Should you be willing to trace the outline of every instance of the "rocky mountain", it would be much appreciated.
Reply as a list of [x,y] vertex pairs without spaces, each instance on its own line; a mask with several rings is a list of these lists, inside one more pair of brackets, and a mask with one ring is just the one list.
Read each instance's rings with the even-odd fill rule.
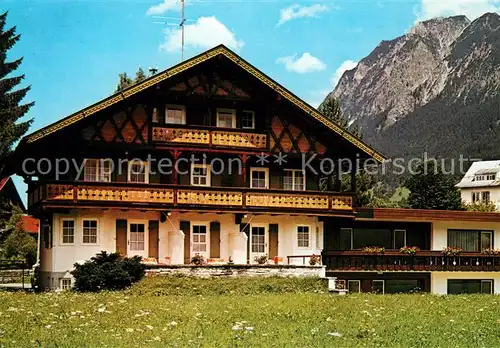
[[335,89],[327,98],[339,98],[343,115],[360,128],[365,140],[389,156],[407,156],[420,155],[425,151],[434,156],[446,157],[462,155],[483,158],[500,157],[500,15],[488,13],[472,22],[463,16],[434,19],[420,23],[409,30],[407,34],[390,41],[384,41],[377,47],[352,70],[345,72]]

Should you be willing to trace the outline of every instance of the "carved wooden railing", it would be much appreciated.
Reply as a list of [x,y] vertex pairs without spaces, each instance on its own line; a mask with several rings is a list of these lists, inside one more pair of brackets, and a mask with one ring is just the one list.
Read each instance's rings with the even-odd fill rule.
[[500,271],[500,255],[487,255],[475,252],[464,252],[457,256],[446,256],[440,251],[421,251],[414,255],[402,254],[398,251],[387,251],[382,254],[370,254],[359,251],[324,251],[322,255],[323,264],[326,265],[328,270],[370,271]]
[[249,133],[244,131],[208,130],[181,128],[152,127],[152,139],[157,142],[176,143],[215,146],[232,147],[258,149],[267,149],[267,135],[258,133]]
[[69,201],[76,203],[82,202],[137,203],[166,204],[174,206],[202,206],[235,207],[262,210],[268,209],[275,210],[285,209],[323,212],[334,211],[352,211],[352,197],[335,193],[317,192],[312,191],[301,193],[273,190],[261,190],[245,188],[177,186],[173,185],[149,185],[118,183],[97,183],[77,182],[72,184],[45,183],[30,188],[29,203],[30,207],[39,202],[46,202]]

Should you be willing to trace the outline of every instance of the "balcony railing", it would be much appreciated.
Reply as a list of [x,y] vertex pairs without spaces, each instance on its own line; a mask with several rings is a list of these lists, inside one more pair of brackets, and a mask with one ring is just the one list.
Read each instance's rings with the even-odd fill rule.
[[500,271],[500,255],[487,255],[476,252],[464,252],[457,256],[446,256],[440,251],[421,251],[414,255],[403,254],[398,251],[387,251],[382,254],[370,254],[359,251],[324,251],[322,255],[323,261],[329,271],[339,270],[340,271]]
[[232,147],[263,150],[267,149],[267,134],[244,132],[246,131],[212,130],[198,129],[178,128],[153,127],[152,132],[152,141],[176,144],[188,144],[212,146],[227,147]]
[[327,192],[305,191],[300,193],[280,190],[262,190],[246,188],[178,186],[174,185],[159,185],[116,183],[98,183],[76,182],[67,184],[53,183],[42,183],[29,189],[28,205],[31,207],[39,203],[61,203],[76,204],[80,203],[133,204],[160,204],[164,206],[179,207],[194,206],[217,207],[231,209],[267,211],[265,210],[314,211],[319,213],[336,212],[352,212],[352,195]]

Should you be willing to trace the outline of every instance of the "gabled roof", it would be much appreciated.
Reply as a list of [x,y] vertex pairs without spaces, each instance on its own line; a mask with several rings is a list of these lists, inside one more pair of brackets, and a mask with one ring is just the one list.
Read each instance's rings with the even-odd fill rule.
[[275,91],[284,98],[332,130],[357,147],[362,151],[380,162],[384,162],[384,157],[375,150],[348,131],[328,119],[314,108],[299,98],[282,86],[247,62],[235,53],[223,45],[219,45],[214,48],[209,50],[157,74],[145,80],[77,112],[61,120],[43,128],[23,138],[22,142],[32,143],[63,128],[73,124],[146,89],[179,74],[188,69],[215,57],[221,55],[225,57],[237,65]]
[[468,170],[460,182],[455,187],[462,188],[487,187],[500,186],[500,177],[498,174],[494,180],[488,180],[476,181],[474,176],[478,175],[495,174],[500,173],[500,160],[496,160],[492,161],[482,161],[474,162]]
[[11,177],[9,176],[10,177],[1,178],[0,181],[0,196],[7,198],[11,203],[18,206],[24,211],[25,211],[24,203],[23,202],[15,185]]

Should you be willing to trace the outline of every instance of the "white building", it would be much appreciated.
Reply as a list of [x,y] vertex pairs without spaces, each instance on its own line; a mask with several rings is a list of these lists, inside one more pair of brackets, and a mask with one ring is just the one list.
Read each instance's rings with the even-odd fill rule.
[[500,209],[500,160],[496,160],[494,161],[484,161],[474,162],[462,179],[456,186],[460,189],[462,201],[466,203],[491,202],[495,203],[498,209]]

